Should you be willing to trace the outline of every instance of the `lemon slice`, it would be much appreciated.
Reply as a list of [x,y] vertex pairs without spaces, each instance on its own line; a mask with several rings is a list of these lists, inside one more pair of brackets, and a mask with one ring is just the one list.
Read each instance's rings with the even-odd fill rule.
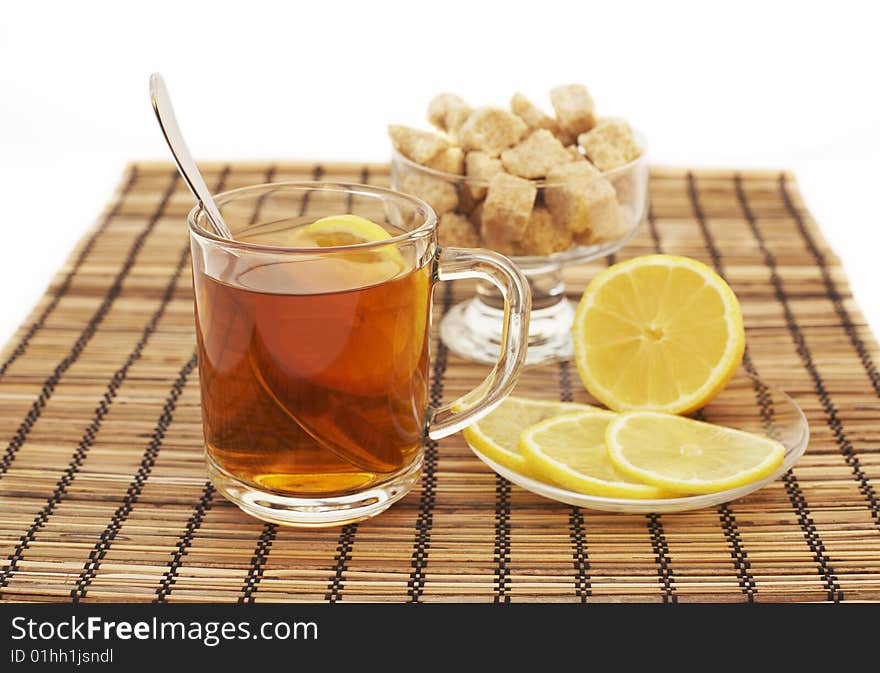
[[660,488],[637,481],[617,469],[609,458],[605,442],[606,428],[618,415],[611,412],[596,410],[561,415],[540,422],[524,430],[520,438],[520,451],[532,468],[531,472],[570,490],[585,494],[606,497],[652,499],[675,497]]
[[586,289],[577,309],[573,329],[575,357],[580,376],[587,390],[607,406],[618,411],[645,409],[675,413],[685,413],[704,406],[723,389],[741,361],[746,342],[741,312],[736,296],[722,278],[707,266],[693,259],[666,255],[648,255],[614,265],[596,276]]
[[373,221],[357,215],[349,214],[342,214],[322,218],[294,231],[297,237],[314,241],[317,247],[325,247],[351,245],[379,241],[391,238],[390,233]]
[[[290,232],[289,244],[294,247],[336,247],[378,242],[393,237],[386,229],[369,219],[354,214],[343,214],[324,217]],[[354,250],[345,253],[346,258],[354,262],[368,263],[383,259],[403,265],[403,257],[394,245],[373,247],[365,250]]]
[[[407,271],[407,265],[399,249],[393,244],[365,248],[335,251],[329,256],[300,261],[298,268],[308,275],[314,275],[325,287],[348,288],[363,287],[387,281]],[[286,245],[293,247],[312,248],[331,248],[380,242],[391,238],[391,234],[378,224],[366,218],[351,214],[341,214],[322,218],[287,233]],[[326,277],[333,277],[333,283],[326,282]]]
[[489,414],[476,423],[462,430],[464,437],[473,447],[492,460],[513,470],[525,474],[530,474],[528,466],[519,448],[520,435],[523,430],[545,419],[562,414],[578,411],[589,411],[595,408],[582,404],[536,400],[510,396]]
[[786,450],[782,444],[769,438],[721,426],[657,412],[642,411],[622,414],[608,424],[605,439],[610,459],[619,470],[633,478],[681,494],[711,493],[736,488],[768,476],[781,465]]

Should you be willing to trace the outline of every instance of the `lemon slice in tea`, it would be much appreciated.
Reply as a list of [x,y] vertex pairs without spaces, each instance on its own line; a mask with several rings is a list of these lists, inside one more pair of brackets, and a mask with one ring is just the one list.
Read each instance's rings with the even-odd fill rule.
[[297,248],[328,249],[326,253],[290,254],[274,271],[274,286],[303,305],[303,312],[267,318],[267,324],[274,320],[275,329],[262,331],[257,337],[267,354],[282,350],[288,354],[284,362],[260,362],[260,369],[278,398],[285,397],[275,378],[294,377],[346,393],[369,396],[383,394],[413,386],[415,378],[424,378],[422,370],[427,366],[426,339],[430,301],[430,267],[407,263],[395,244],[348,248],[340,247],[385,241],[393,236],[381,226],[366,218],[350,214],[341,214],[322,218],[289,232],[286,245]]
[[379,241],[391,238],[391,234],[378,224],[364,217],[352,214],[343,214],[324,217],[296,230],[294,234],[296,239],[313,241],[316,247],[325,247],[351,245]]

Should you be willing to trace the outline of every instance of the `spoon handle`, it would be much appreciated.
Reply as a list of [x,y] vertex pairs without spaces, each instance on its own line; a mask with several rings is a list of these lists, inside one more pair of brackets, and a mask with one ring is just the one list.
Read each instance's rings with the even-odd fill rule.
[[225,223],[215,202],[190,152],[177,122],[169,94],[162,76],[158,73],[153,73],[150,78],[150,94],[153,107],[162,132],[174,158],[180,173],[190,190],[206,213],[209,221],[218,236],[232,240],[233,236]]

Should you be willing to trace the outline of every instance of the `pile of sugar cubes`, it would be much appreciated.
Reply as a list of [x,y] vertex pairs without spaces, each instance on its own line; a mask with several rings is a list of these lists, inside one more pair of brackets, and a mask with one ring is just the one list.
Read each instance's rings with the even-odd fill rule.
[[594,102],[585,85],[573,84],[553,88],[549,94],[556,117],[547,114],[522,94],[513,94],[509,110],[497,107],[472,108],[455,94],[441,93],[428,104],[428,119],[440,133],[397,125],[389,125],[389,134],[396,151],[419,166],[398,165],[398,188],[423,198],[438,213],[440,241],[447,245],[491,248],[508,255],[546,255],[578,245],[588,245],[621,237],[628,229],[619,204],[620,196],[606,173],[614,174],[641,155],[629,124],[618,118],[596,118]]

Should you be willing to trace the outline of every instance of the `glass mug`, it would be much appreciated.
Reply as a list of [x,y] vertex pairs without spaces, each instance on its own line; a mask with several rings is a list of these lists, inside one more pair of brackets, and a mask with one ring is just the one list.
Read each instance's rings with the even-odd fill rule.
[[[530,302],[527,281],[507,258],[487,250],[439,249],[436,214],[422,200],[386,189],[359,185],[302,182],[266,184],[229,191],[215,197],[235,240],[218,239],[208,227],[205,214],[198,206],[189,213],[204,433],[209,475],[219,492],[251,515],[275,523],[312,527],[344,524],[376,515],[406,494],[418,480],[426,439],[435,440],[454,433],[493,410],[511,390],[526,355]],[[437,281],[470,278],[494,282],[505,299],[504,345],[497,363],[483,383],[464,397],[435,409],[431,407],[429,353],[432,293]],[[302,246],[304,227],[320,218],[344,213],[360,215],[382,226],[384,233],[367,225],[367,240],[342,230],[313,233],[309,247]]]

